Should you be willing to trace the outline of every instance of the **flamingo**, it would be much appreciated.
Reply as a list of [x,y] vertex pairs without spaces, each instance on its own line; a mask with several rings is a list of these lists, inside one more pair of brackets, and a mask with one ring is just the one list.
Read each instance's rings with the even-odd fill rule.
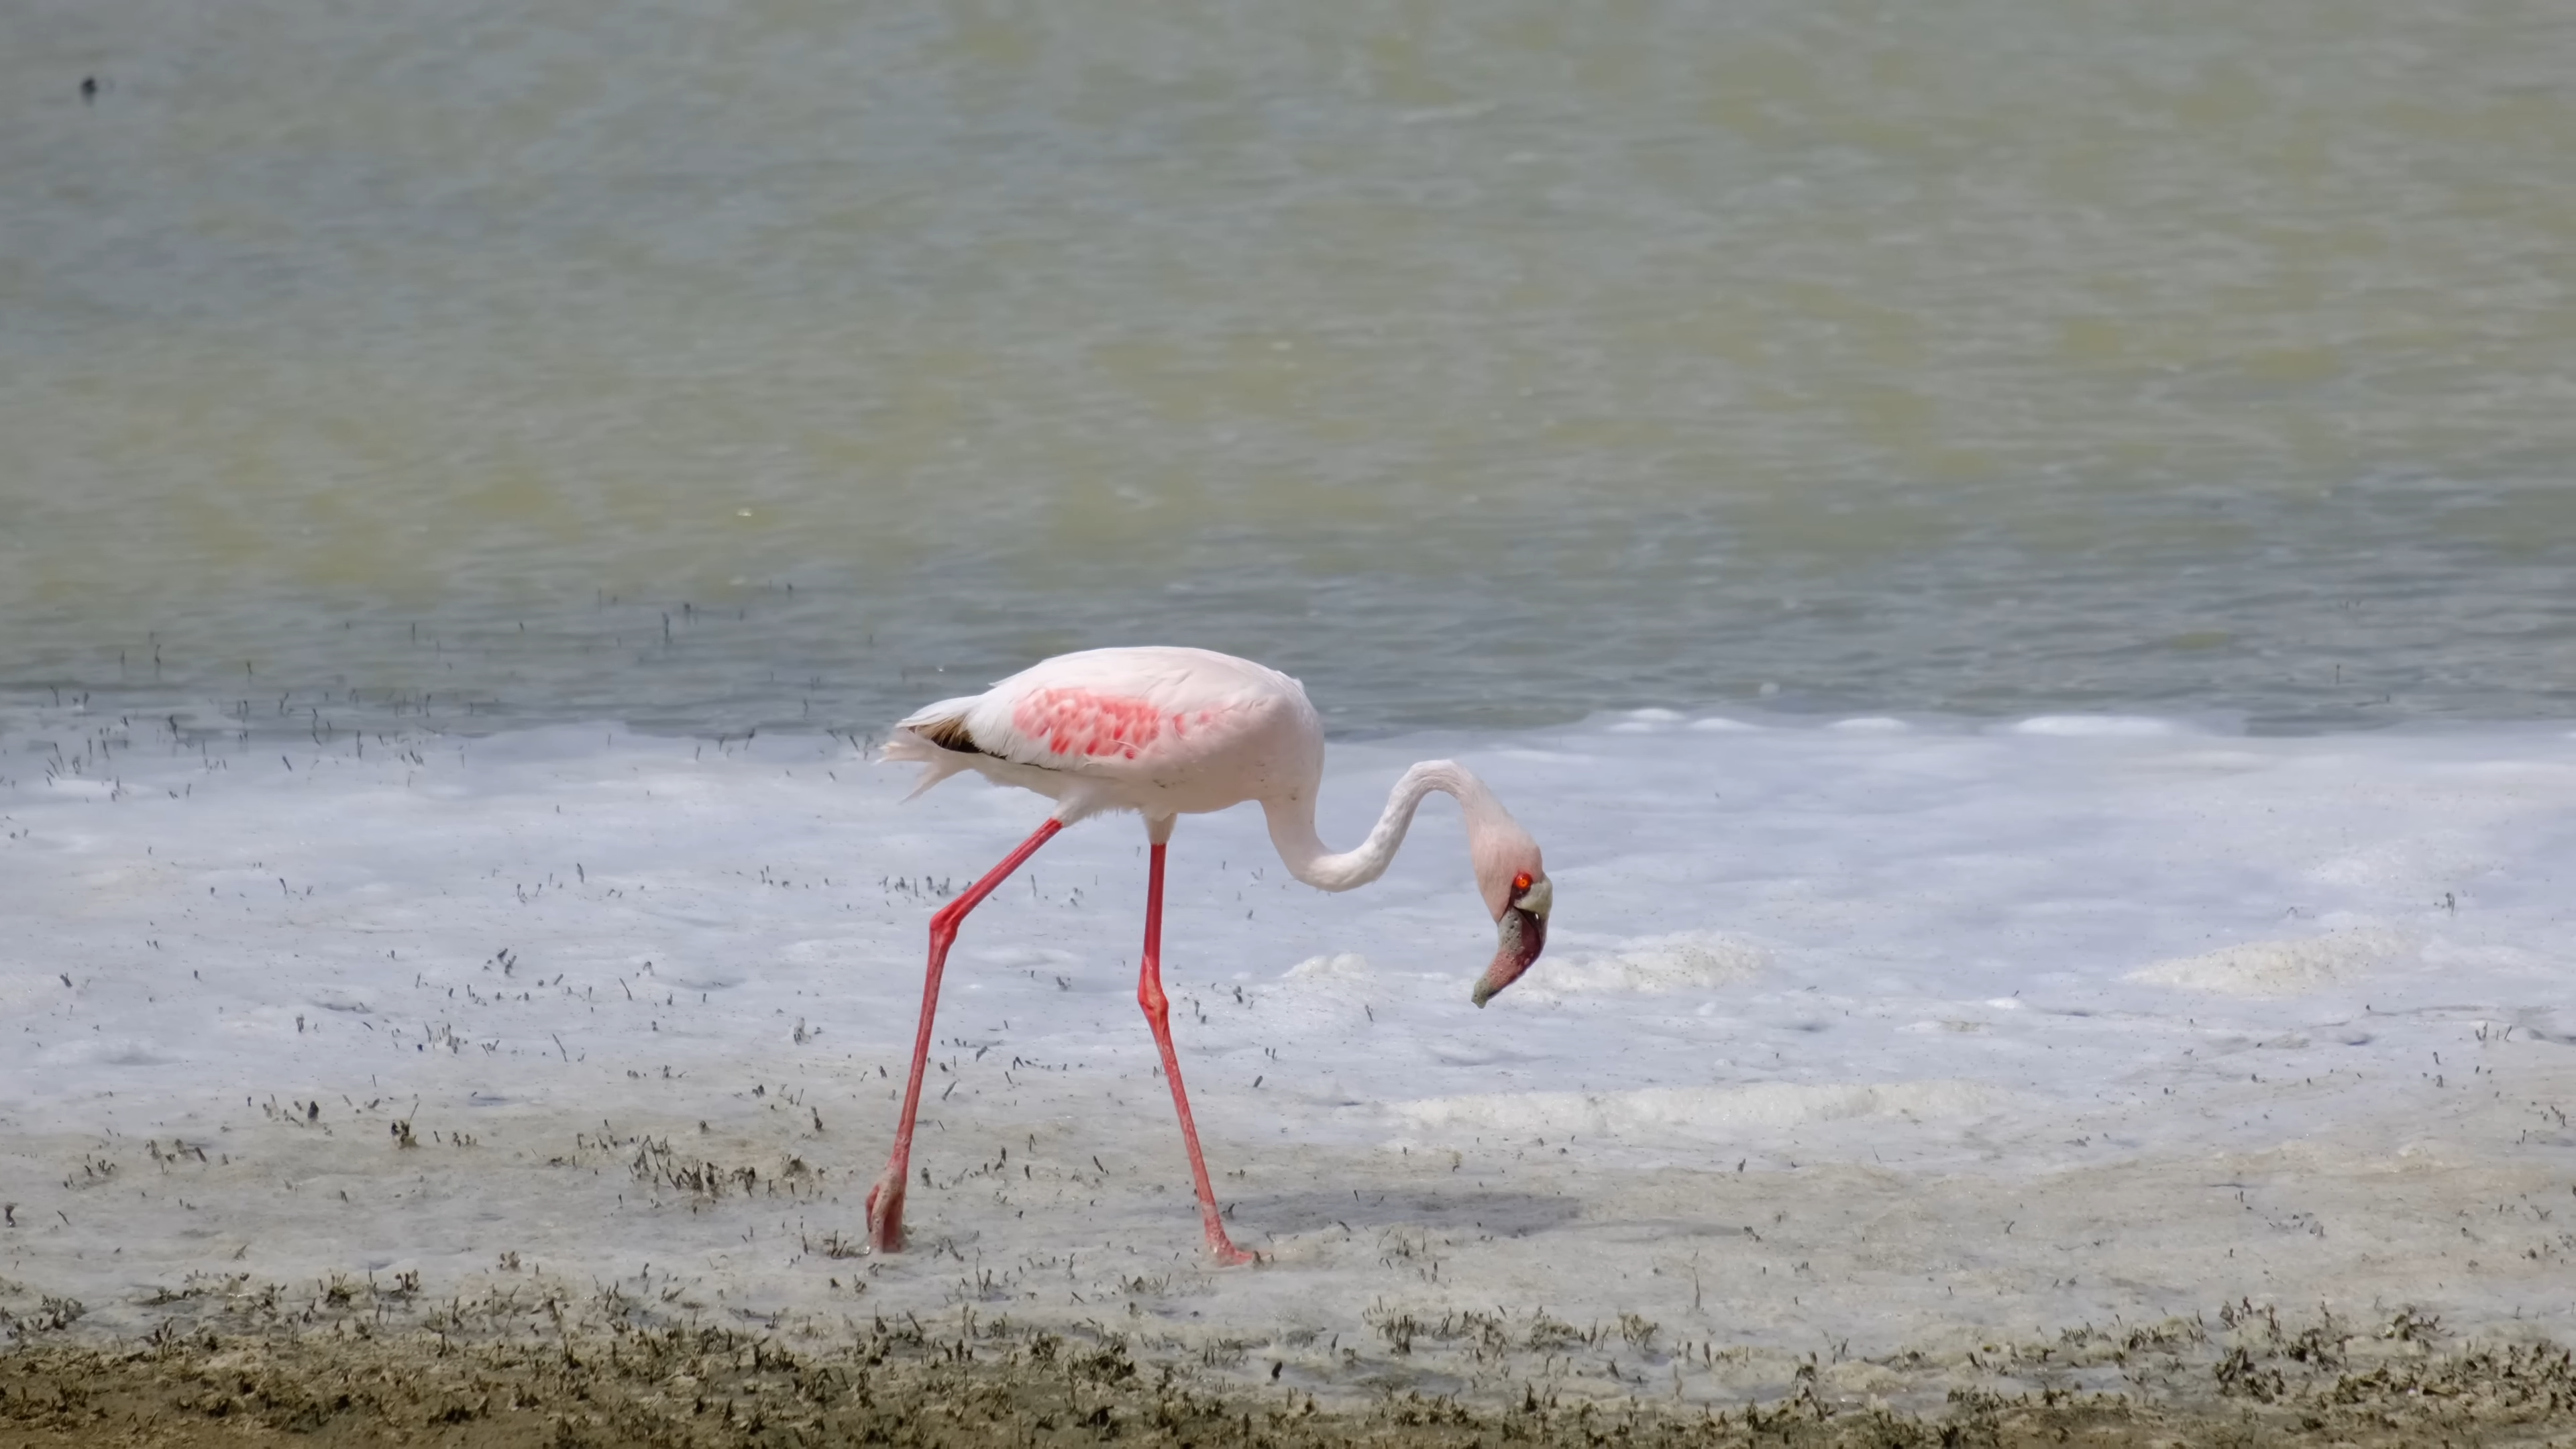
[[899,721],[881,757],[926,765],[913,796],[964,770],[1056,800],[1050,816],[999,864],[932,916],[921,1013],[901,1115],[888,1166],[865,1200],[870,1239],[880,1253],[901,1250],[909,1158],[944,964],[964,917],[1065,826],[1105,811],[1141,814],[1151,851],[1137,999],[1156,1041],[1184,1139],[1209,1249],[1222,1266],[1254,1261],[1228,1239],[1212,1190],[1174,1048],[1159,962],[1166,848],[1179,815],[1217,812],[1250,800],[1262,805],[1272,841],[1289,872],[1305,884],[1336,893],[1367,884],[1385,872],[1427,793],[1451,794],[1462,806],[1474,876],[1499,932],[1498,951],[1471,993],[1479,1008],[1523,974],[1542,952],[1553,893],[1536,843],[1474,774],[1447,759],[1416,763],[1398,780],[1376,825],[1357,849],[1332,853],[1317,836],[1313,817],[1325,750],[1320,720],[1297,679],[1250,661],[1195,648],[1139,647],[1082,651],[1045,660],[975,696],[940,701]]

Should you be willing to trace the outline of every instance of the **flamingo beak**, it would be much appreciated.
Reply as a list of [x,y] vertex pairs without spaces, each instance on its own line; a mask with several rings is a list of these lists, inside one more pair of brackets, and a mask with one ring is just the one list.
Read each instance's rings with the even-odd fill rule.
[[1545,943],[1548,913],[1552,903],[1552,884],[1542,878],[1504,911],[1498,922],[1498,953],[1475,986],[1471,999],[1481,1009],[1490,999],[1517,980],[1541,955]]

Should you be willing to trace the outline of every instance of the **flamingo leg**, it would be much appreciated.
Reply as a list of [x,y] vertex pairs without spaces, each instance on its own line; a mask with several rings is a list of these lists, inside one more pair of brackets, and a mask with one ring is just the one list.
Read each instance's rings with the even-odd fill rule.
[[1170,1030],[1168,1000],[1160,980],[1159,959],[1166,845],[1159,841],[1151,843],[1146,927],[1137,998],[1155,1037],[1172,1094],[1189,1159],[1209,1247],[1221,1266],[1255,1262],[1255,1256],[1234,1246],[1223,1228],[1185,1091]]
[[886,1171],[868,1193],[865,1209],[871,1243],[878,1252],[898,1252],[903,1244],[902,1210],[906,1191],[910,1151],[927,1062],[944,963],[963,918],[1063,827],[1063,821],[1051,817],[996,867],[933,915],[921,1013],[898,1130]]

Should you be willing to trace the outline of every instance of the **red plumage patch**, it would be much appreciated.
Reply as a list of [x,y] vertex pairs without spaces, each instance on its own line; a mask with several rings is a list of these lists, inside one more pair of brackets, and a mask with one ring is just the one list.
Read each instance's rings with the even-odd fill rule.
[[1131,759],[1160,736],[1167,724],[1163,715],[1146,700],[1101,694],[1084,689],[1058,688],[1037,691],[1022,699],[1014,709],[1013,726],[1030,738],[1043,740],[1051,754],[1117,755]]

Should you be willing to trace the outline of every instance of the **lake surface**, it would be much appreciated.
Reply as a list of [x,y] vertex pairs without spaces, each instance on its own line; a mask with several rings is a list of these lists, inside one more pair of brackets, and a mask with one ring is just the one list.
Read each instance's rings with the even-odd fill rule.
[[1063,648],[1182,641],[1259,656],[1305,678],[1338,732],[1537,726],[1640,705],[1998,716],[2087,709],[2230,718],[2263,732],[2565,715],[2576,693],[2576,18],[2556,4],[1716,4],[894,5],[651,3],[613,8],[121,0],[13,7],[0,42],[0,698],[280,724],[418,718],[477,729],[587,717],[714,734],[766,723],[865,728]]

